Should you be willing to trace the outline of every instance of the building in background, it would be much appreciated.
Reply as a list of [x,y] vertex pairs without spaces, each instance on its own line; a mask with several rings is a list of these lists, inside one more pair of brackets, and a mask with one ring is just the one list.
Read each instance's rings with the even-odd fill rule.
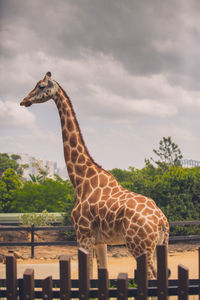
[[182,159],[181,161],[181,165],[184,167],[190,168],[195,167],[199,167],[200,165],[200,161],[189,159]]
[[29,167],[26,169],[24,171],[23,177],[27,179],[31,179],[30,178],[29,174],[32,174],[36,176],[38,175],[38,169],[36,166],[36,165],[41,168],[43,169],[47,169],[48,173],[48,177],[53,178],[55,173],[56,174],[58,175],[63,179],[67,179],[68,177],[66,167],[60,168],[58,167],[56,162],[52,161],[49,160],[45,161],[42,159],[36,159],[35,157],[31,156],[28,154],[20,153],[21,160],[18,162],[21,164],[28,164]]

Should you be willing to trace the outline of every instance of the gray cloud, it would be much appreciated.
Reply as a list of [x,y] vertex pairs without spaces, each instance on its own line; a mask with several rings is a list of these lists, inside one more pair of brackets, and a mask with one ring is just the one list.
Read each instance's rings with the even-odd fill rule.
[[[163,1],[155,0],[151,1],[89,0],[66,1],[62,0],[24,1],[26,0],[0,0],[0,37],[1,41],[0,58],[0,91],[2,111],[7,111],[4,115],[0,114],[0,122],[4,129],[4,146],[13,147],[8,138],[7,131],[15,128],[15,133],[19,137],[19,149],[22,142],[25,149],[30,150],[30,140],[19,133],[24,126],[33,131],[34,143],[37,147],[37,152],[44,152],[53,146],[45,139],[46,146],[45,151],[40,144],[43,138],[50,130],[53,136],[60,136],[60,123],[51,105],[33,107],[29,110],[18,110],[17,106],[21,98],[25,96],[44,75],[48,70],[52,71],[53,78],[60,83],[71,97],[88,146],[97,154],[97,161],[103,159],[110,169],[114,164],[113,147],[118,148],[116,155],[124,151],[123,145],[128,145],[120,167],[126,166],[143,161],[158,139],[165,135],[173,135],[187,151],[185,155],[197,159],[195,150],[188,146],[188,140],[198,146],[198,117],[200,110],[199,99],[200,59],[199,46],[200,40],[199,1],[175,0]],[[61,149],[56,155],[56,144],[51,154],[55,158],[63,156]],[[102,151],[101,144],[106,145]],[[137,154],[135,159],[132,151]],[[37,134],[41,130],[41,137]],[[107,156],[112,158],[110,162]]]
[[[37,50],[46,52],[53,56],[59,56],[71,58],[79,57],[84,53],[91,55],[98,52],[108,54],[112,56],[123,63],[124,67],[132,73],[139,75],[148,74],[148,75],[173,70],[178,73],[182,71],[182,67],[185,63],[184,51],[192,52],[191,46],[195,43],[199,42],[199,30],[198,25],[189,21],[194,19],[195,12],[191,8],[187,14],[188,6],[186,1],[169,1],[165,2],[155,1],[150,2],[146,1],[94,1],[89,0],[83,1],[59,1],[59,6],[57,1],[44,1],[42,2],[37,0],[32,3],[28,1],[19,0],[18,2],[12,1],[3,1],[2,12],[3,20],[6,20],[7,26],[4,30],[4,35],[11,35],[14,40],[9,46],[4,49],[5,55],[9,55],[14,49],[16,54],[26,52],[33,53]],[[171,47],[165,47],[166,44],[171,45]]]

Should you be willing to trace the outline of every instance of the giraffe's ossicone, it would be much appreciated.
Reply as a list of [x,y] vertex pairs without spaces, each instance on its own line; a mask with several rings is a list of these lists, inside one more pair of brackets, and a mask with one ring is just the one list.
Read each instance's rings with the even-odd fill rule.
[[153,257],[157,243],[158,244],[168,243],[169,233],[169,224],[165,216],[152,199],[132,192],[123,188],[110,173],[106,171],[93,160],[86,147],[70,100],[66,93],[56,81],[51,79],[51,74],[49,71],[43,79],[38,82],[35,87],[24,99],[19,105],[30,106],[34,103],[42,103],[52,99],[54,100],[60,116],[62,131],[64,155],[69,176],[77,194],[77,200],[71,214],[72,222],[76,232],[77,240],[77,244],[90,252],[90,273],[92,277],[92,249],[95,248],[98,266],[103,268],[107,267],[106,250],[107,245],[114,245],[125,244],[135,259],[144,253],[147,254],[148,278],[155,278],[156,274],[154,266]]

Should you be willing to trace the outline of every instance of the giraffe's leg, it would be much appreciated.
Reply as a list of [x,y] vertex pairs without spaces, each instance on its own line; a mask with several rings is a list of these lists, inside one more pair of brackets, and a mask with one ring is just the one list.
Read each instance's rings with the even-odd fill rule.
[[145,253],[147,254],[147,272],[148,278],[149,280],[154,279],[156,279],[157,275],[157,274],[154,263],[155,263],[154,257],[154,253],[150,252]]
[[96,254],[97,264],[98,268],[106,268],[107,270],[107,245],[105,244],[99,244],[95,245],[95,250]]
[[[149,249],[143,249],[145,250],[141,251],[141,247],[139,247],[133,243],[127,242],[126,245],[128,250],[136,260],[140,255],[146,253],[147,263],[147,275],[149,280],[154,279],[156,279],[156,271],[154,265],[153,255],[154,251],[147,250]],[[156,249],[152,249],[150,250],[154,250]]]
[[90,239],[89,238],[85,238],[79,241],[78,242],[78,246],[81,247],[86,250],[89,254],[89,275],[91,280],[93,277],[93,245]]

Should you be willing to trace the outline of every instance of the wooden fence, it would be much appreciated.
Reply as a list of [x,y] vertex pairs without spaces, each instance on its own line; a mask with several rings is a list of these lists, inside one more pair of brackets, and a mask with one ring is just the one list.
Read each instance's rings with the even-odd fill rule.
[[64,241],[44,242],[36,242],[35,239],[35,232],[40,231],[74,231],[74,228],[71,226],[53,226],[37,227],[33,225],[29,226],[22,226],[24,227],[18,226],[10,226],[0,227],[0,233],[4,231],[25,231],[30,232],[31,236],[31,241],[29,242],[0,242],[0,247],[3,246],[13,246],[11,247],[18,246],[27,246],[31,247],[31,258],[34,258],[34,248],[37,246],[50,246],[69,245],[73,246],[77,245],[76,241]]
[[138,300],[143,300],[150,296],[156,296],[160,300],[166,299],[170,296],[178,296],[178,299],[186,300],[189,295],[198,295],[195,298],[200,300],[200,247],[199,250],[199,262],[198,260],[199,270],[198,279],[189,279],[188,274],[188,269],[181,265],[178,265],[178,280],[168,280],[168,270],[167,247],[163,245],[157,247],[157,280],[147,281],[147,263],[145,254],[141,256],[137,259],[137,267],[135,281],[137,285],[133,286],[134,279],[128,279],[127,273],[120,273],[117,279],[113,279],[109,280],[107,269],[98,269],[98,279],[94,280],[89,280],[88,257],[88,253],[83,249],[78,249],[79,269],[79,280],[71,280],[70,257],[62,254],[59,261],[60,271],[60,280],[53,280],[52,276],[48,276],[44,279],[34,279],[34,269],[26,269],[23,275],[23,278],[17,279],[17,265],[14,256],[7,256],[6,261],[6,279],[0,279],[0,298],[6,298],[9,300],[16,300],[17,298],[25,300],[29,300],[41,298],[46,300],[55,298],[59,298],[63,300],[74,298],[85,299],[96,298],[101,299],[116,298],[122,300],[134,297]]
[[[37,246],[46,246],[67,245],[77,245],[76,241],[65,241],[43,242],[36,242],[35,239],[35,232],[42,231],[74,231],[74,228],[71,226],[45,226],[37,227],[33,225],[31,226],[0,226],[0,233],[4,231],[26,231],[31,233],[31,241],[29,242],[0,242],[0,247],[3,246],[27,246],[31,247],[31,257],[34,258],[34,248]],[[200,241],[200,235],[192,235],[188,236],[170,236],[169,243],[183,242]],[[170,227],[177,226],[183,226],[200,225],[200,221],[187,221],[183,222],[172,222],[170,223]]]

